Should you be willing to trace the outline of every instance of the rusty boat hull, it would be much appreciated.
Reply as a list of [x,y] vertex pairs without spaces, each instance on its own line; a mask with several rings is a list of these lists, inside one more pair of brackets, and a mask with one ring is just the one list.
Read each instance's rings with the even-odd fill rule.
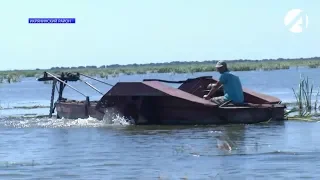
[[[90,102],[84,101],[61,100],[56,102],[57,117],[62,118],[75,119],[92,117],[101,120],[107,115],[109,108],[115,110],[121,115],[129,119],[134,119],[136,125],[149,124],[174,125],[188,124],[189,125],[195,124],[199,125],[206,124],[245,124],[258,123],[268,121],[283,121],[285,118],[285,107],[278,98],[264,94],[258,93],[248,89],[244,88],[245,104],[237,105],[230,103],[222,106],[206,100],[202,98],[206,91],[208,85],[218,81],[210,77],[200,77],[176,83],[181,83],[180,87],[176,88],[166,85],[164,80],[145,80],[141,82],[120,82],[116,84],[106,93],[102,97],[99,101]],[[215,96],[223,95],[223,90],[219,90]]]
[[[73,119],[85,119],[89,117],[90,117],[101,120],[103,119],[104,115],[105,114],[104,109],[98,110],[96,108],[97,102],[89,102],[91,103],[87,106],[85,102],[86,101],[76,101],[73,100],[69,101],[59,101],[55,103],[55,104],[57,115],[58,118]],[[86,111],[87,109],[87,113]]]
[[[176,125],[183,124],[187,125],[225,124],[249,124],[263,122],[273,120],[280,121],[284,120],[284,109],[283,105],[264,105],[248,104],[242,107],[236,106],[232,106],[217,108],[206,108],[194,106],[186,107],[182,109],[178,106],[168,106],[164,107],[158,106],[151,107],[158,110],[153,111],[145,109],[141,109],[140,115],[134,120],[136,120],[135,124],[139,125],[146,124],[159,124]],[[102,121],[107,112],[108,114],[108,108],[101,108],[100,111],[96,110],[96,106],[94,105],[89,106],[89,114],[85,113],[85,103],[65,102],[57,102],[56,104],[57,118],[74,119],[85,119],[91,117]],[[123,115],[121,108],[116,107],[120,116]]]

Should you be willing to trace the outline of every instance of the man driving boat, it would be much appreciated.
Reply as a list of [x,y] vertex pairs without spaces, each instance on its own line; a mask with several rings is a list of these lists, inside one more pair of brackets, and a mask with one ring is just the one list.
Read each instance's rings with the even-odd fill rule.
[[[221,104],[227,101],[230,101],[235,104],[242,104],[244,101],[244,96],[242,86],[239,77],[235,75],[228,70],[227,65],[225,61],[218,61],[216,65],[217,70],[221,75],[218,82],[214,84],[209,85],[211,89],[208,94],[204,95],[203,99],[209,100],[209,99],[213,102],[217,104]],[[224,95],[225,96],[213,97],[212,97],[215,93],[215,92],[219,90],[223,85]]]

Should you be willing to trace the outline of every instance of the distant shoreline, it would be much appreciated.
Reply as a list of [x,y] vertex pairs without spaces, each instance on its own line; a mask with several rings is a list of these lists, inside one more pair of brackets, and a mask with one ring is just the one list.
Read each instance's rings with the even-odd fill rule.
[[[192,65],[209,64],[213,64],[221,60],[206,60],[202,61],[176,61],[157,63],[147,63],[139,64],[135,63],[122,65],[116,64],[105,65],[99,66],[92,65],[88,66],[68,67],[53,67],[48,69],[44,68],[42,69],[38,68],[32,69],[25,69],[5,70],[0,70],[0,72],[19,71],[43,70],[47,70],[66,69],[74,69],[95,68],[123,68],[127,67],[148,66],[163,66],[184,65]],[[248,59],[226,60],[224,60],[228,63],[245,63],[243,62],[251,63],[255,63],[259,62],[264,63],[268,63],[276,61],[277,62],[282,62],[286,61],[290,62],[305,61],[320,61],[320,57],[311,57],[307,58],[288,58],[268,59],[262,59],[258,60]]]
[[[49,69],[20,70],[4,70],[0,71],[0,83],[5,81],[12,82],[18,81],[19,78],[24,77],[39,77],[46,71],[54,73],[69,72],[80,72],[87,75],[92,76],[98,76],[102,78],[106,78],[110,76],[114,77],[120,74],[128,74],[126,75],[135,74],[158,73],[185,73],[208,72],[216,70],[214,65],[218,60],[210,60],[206,61],[175,61],[167,63],[158,63],[138,64],[116,65],[118,64],[101,66],[100,67],[94,66],[65,67],[53,67]],[[285,59],[281,58],[275,59],[249,60],[227,60],[228,66],[231,71],[249,71],[262,70],[266,71],[270,70],[287,69],[291,67],[301,67],[303,66],[311,68],[320,68],[320,57],[312,57],[310,58],[305,58]]]

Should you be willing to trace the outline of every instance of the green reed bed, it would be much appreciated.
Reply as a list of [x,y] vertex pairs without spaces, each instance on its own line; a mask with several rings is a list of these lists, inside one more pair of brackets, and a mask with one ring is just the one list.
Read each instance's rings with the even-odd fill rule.
[[0,71],[0,83],[11,83],[20,82],[21,79],[27,77],[40,77],[43,73],[43,71],[41,70],[14,70],[12,71]]
[[320,67],[320,63],[316,62],[309,62],[307,66],[310,68],[319,68]]
[[[172,73],[176,74],[183,73],[188,73],[207,72],[216,71],[214,66],[217,61],[206,61],[202,62],[177,62],[157,64],[153,63],[147,64],[141,64],[123,65],[94,67],[92,66],[84,67],[60,68],[52,68],[48,70],[42,70],[38,69],[34,70],[22,70],[4,71],[0,72],[0,83],[9,82],[7,83],[17,82],[24,77],[34,77],[38,78],[43,75],[43,71],[47,71],[52,73],[59,74],[62,72],[80,72],[87,75],[101,77],[101,78],[116,77],[120,74],[124,74],[128,75],[135,74],[158,73]],[[228,65],[230,70],[235,71],[268,71],[273,70],[288,69],[291,67],[298,67],[302,66],[312,68],[320,68],[320,58],[302,58],[300,59],[292,59],[284,60],[286,59],[268,60],[238,60],[228,61]]]
[[318,108],[319,110],[318,98],[320,94],[320,87],[315,90],[314,85],[310,82],[309,77],[300,76],[299,84],[297,89],[292,88],[294,94],[296,99],[294,106],[287,114],[294,113],[298,113],[292,118],[302,118],[307,120],[315,116],[318,116]]
[[8,83],[11,83],[20,82],[20,78],[21,79],[19,75],[14,74],[10,73],[11,74],[1,75],[0,76],[0,83],[6,83],[4,82]]

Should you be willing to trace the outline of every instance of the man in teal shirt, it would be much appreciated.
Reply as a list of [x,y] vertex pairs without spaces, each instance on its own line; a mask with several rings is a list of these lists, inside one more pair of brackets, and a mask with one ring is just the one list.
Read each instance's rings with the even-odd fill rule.
[[[240,104],[244,103],[244,96],[241,83],[239,77],[235,75],[228,70],[226,62],[222,61],[219,61],[216,65],[217,70],[221,75],[218,82],[215,85],[211,86],[211,88],[210,92],[206,95],[204,95],[204,98],[208,100],[210,99],[213,103],[214,102],[218,104],[221,104],[225,102],[230,100],[232,103],[236,104]],[[224,96],[216,97],[211,98],[214,93],[222,87],[223,85],[224,92]]]

